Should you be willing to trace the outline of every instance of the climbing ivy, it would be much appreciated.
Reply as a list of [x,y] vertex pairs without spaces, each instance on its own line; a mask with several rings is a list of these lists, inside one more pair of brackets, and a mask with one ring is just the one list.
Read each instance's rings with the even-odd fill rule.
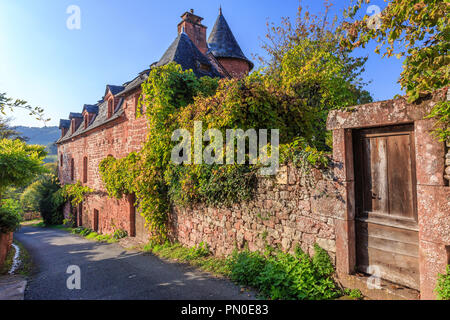
[[70,200],[73,207],[74,206],[75,207],[82,203],[85,197],[89,194],[94,192],[94,190],[86,186],[83,186],[79,180],[76,184],[67,184],[62,187],[62,191],[61,192],[66,201]]
[[338,51],[338,38],[326,29],[326,36],[317,39],[308,33],[300,33],[287,45],[275,68],[257,70],[242,79],[216,79],[207,77],[199,78],[190,70],[184,70],[174,63],[151,69],[147,80],[142,85],[142,91],[138,107],[138,116],[146,117],[148,133],[141,150],[121,159],[109,157],[100,162],[99,170],[108,194],[112,197],[119,198],[126,194],[135,194],[137,205],[156,241],[165,242],[167,234],[168,213],[172,205],[190,205],[194,203],[203,203],[214,206],[226,206],[251,199],[255,189],[257,165],[188,164],[176,165],[170,161],[172,150],[177,143],[171,141],[173,132],[178,129],[185,129],[194,137],[194,121],[202,122],[202,135],[208,129],[218,129],[225,138],[227,129],[279,129],[283,159],[322,167],[327,164],[326,153],[330,151],[329,135],[326,130],[326,118],[329,110],[354,105],[362,101],[370,101],[370,96],[361,89],[362,84],[358,78],[365,59],[354,59]]

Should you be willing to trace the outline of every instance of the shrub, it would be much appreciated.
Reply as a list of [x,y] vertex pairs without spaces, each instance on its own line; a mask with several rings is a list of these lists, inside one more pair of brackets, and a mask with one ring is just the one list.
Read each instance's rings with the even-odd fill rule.
[[266,261],[264,257],[261,253],[257,252],[250,252],[249,250],[245,250],[241,252],[234,251],[229,262],[231,273],[230,275],[232,280],[238,283],[255,287],[258,287],[259,282],[258,278],[260,274],[261,274],[265,267]]
[[276,250],[272,255],[264,255],[258,252],[252,252],[245,250],[239,253],[234,253],[229,261],[232,280],[238,283],[252,286],[258,289],[263,296],[272,299],[308,299],[312,300],[329,299],[336,298],[342,294],[331,277],[334,272],[331,262],[326,251],[316,245],[315,254],[312,259],[298,248],[295,255]]
[[64,219],[63,210],[63,206],[65,201],[62,195],[61,188],[58,180],[56,176],[52,175],[44,179],[43,179],[38,187],[39,197],[40,197],[39,204],[39,210],[44,221],[45,225],[58,225],[62,224]]
[[128,235],[127,231],[126,231],[122,229],[116,229],[118,230],[114,231],[113,236],[112,234],[113,239],[117,240],[127,237]]
[[16,200],[9,199],[1,201],[0,206],[0,233],[7,233],[16,231],[20,225],[21,220],[20,211],[20,206]]
[[20,202],[22,207],[25,212],[38,212],[39,210],[39,202],[40,198],[39,187],[40,186],[42,182],[39,180],[28,186],[20,196]]
[[450,265],[447,265],[446,272],[445,274],[439,274],[438,277],[437,285],[435,290],[439,299],[442,300],[450,300]]

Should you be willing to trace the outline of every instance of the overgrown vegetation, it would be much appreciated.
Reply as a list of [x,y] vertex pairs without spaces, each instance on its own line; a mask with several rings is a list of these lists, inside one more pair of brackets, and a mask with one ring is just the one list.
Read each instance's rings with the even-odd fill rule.
[[64,185],[61,191],[61,195],[63,196],[66,201],[70,201],[73,207],[77,207],[80,203],[82,203],[85,197],[89,194],[93,192],[94,192],[94,190],[87,186],[83,186],[80,181],[76,181],[78,182],[75,184],[68,184]]
[[111,234],[99,234],[96,232],[88,228],[84,227],[78,227],[76,228],[68,228],[73,234],[77,234],[86,238],[86,239],[100,241],[98,242],[113,243],[118,242],[119,240],[128,236],[127,232],[126,231],[121,229],[117,229]]
[[43,171],[20,195],[21,208],[23,212],[40,212],[45,224],[48,225],[58,225],[62,223],[64,218],[62,208],[65,202],[59,180],[57,177],[57,163],[51,163],[43,165]]
[[271,252],[264,254],[257,252],[251,252],[247,250],[240,252],[235,252],[229,261],[231,279],[238,283],[251,286],[258,289],[265,298],[289,300],[306,299],[310,300],[333,299],[342,295],[341,291],[334,281],[332,277],[334,270],[333,266],[326,251],[315,244],[315,254],[312,259],[298,247],[294,255],[280,251]]
[[188,263],[191,265],[198,267],[202,270],[220,275],[229,275],[229,268],[225,260],[210,255],[207,244],[203,242],[198,245],[191,248],[187,248],[178,243],[172,244],[168,241],[163,244],[152,242],[146,245],[143,249],[144,252],[150,252],[162,258],[176,261],[182,263]]
[[[171,140],[173,131],[182,128],[188,130],[193,138],[195,120],[203,123],[202,135],[209,128],[218,129],[224,137],[226,129],[280,129],[280,143],[285,144],[283,155],[285,161],[293,160],[297,165],[327,165],[326,152],[330,151],[330,134],[326,132],[326,118],[329,110],[371,101],[370,95],[363,89],[364,84],[359,77],[366,59],[350,57],[350,50],[340,50],[339,37],[334,33],[335,25],[327,21],[326,16],[316,17],[301,11],[295,24],[287,23],[272,30],[268,36],[275,45],[264,47],[272,58],[260,69],[241,79],[225,79],[197,78],[191,70],[181,70],[181,66],[173,64],[151,69],[148,79],[142,86],[142,94],[139,105],[140,114],[146,117],[148,125],[148,135],[141,151],[119,160],[109,156],[100,163],[100,173],[110,197],[120,198],[126,194],[135,194],[137,204],[156,240],[163,244],[166,239],[166,225],[169,208],[172,204],[187,205],[200,202],[216,206],[228,205],[251,199],[255,186],[255,172],[258,167],[247,161],[245,165],[199,164],[176,165],[170,162],[172,149],[176,144]],[[216,155],[217,149],[212,147],[211,154]]]
[[[19,242],[15,240],[14,242],[19,248],[20,252],[18,258],[19,264],[15,270],[13,274],[19,274],[23,276],[30,276],[33,268],[32,258],[24,246]],[[0,269],[0,275],[5,275],[9,273],[13,264],[15,252],[15,248],[11,246],[11,250],[9,252],[3,265]]]
[[438,277],[437,285],[435,290],[437,294],[438,299],[443,300],[450,300],[450,265],[447,265],[446,272],[445,274],[439,274]]
[[7,233],[16,231],[19,227],[22,220],[20,213],[20,206],[16,200],[10,199],[0,200],[0,233]]
[[[434,0],[417,0],[413,1],[395,0],[390,0],[387,5],[379,15],[370,17],[366,15],[361,19],[355,18],[362,8],[363,4],[368,4],[371,0],[358,0],[346,10],[345,14],[348,19],[342,26],[342,30],[346,31],[341,43],[347,50],[365,46],[369,41],[374,40],[378,43],[375,52],[388,57],[395,55],[399,58],[404,57],[404,69],[400,76],[399,82],[407,94],[409,102],[414,102],[426,97],[437,89],[448,87],[450,58],[448,54],[450,47],[449,37],[450,29],[449,24],[448,1]],[[436,135],[442,140],[450,139],[450,110],[448,102],[441,102],[436,105],[430,116],[436,118]]]

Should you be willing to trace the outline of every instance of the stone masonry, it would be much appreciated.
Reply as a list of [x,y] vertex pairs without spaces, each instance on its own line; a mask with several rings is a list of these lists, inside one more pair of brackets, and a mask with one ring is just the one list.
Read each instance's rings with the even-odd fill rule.
[[266,246],[279,247],[284,250],[293,252],[298,244],[306,253],[313,254],[313,244],[317,243],[328,252],[334,261],[336,251],[335,236],[335,220],[345,205],[337,190],[343,187],[333,180],[333,175],[330,171],[314,169],[308,172],[290,165],[282,167],[275,178],[258,177],[257,188],[254,200],[234,205],[229,208],[213,208],[200,205],[187,208],[174,208],[170,221],[172,238],[187,246],[192,246],[204,241],[216,255],[229,255],[235,247],[241,249],[247,246],[251,250],[264,250]]

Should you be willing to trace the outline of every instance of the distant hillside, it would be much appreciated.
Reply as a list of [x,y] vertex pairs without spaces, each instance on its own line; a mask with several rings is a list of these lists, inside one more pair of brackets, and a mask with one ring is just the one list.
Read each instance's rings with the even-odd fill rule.
[[23,137],[27,137],[29,139],[26,143],[33,144],[37,144],[47,146],[49,154],[56,154],[56,146],[52,146],[59,138],[61,134],[59,128],[55,126],[53,127],[32,127],[18,126],[14,129],[19,132],[20,132]]

